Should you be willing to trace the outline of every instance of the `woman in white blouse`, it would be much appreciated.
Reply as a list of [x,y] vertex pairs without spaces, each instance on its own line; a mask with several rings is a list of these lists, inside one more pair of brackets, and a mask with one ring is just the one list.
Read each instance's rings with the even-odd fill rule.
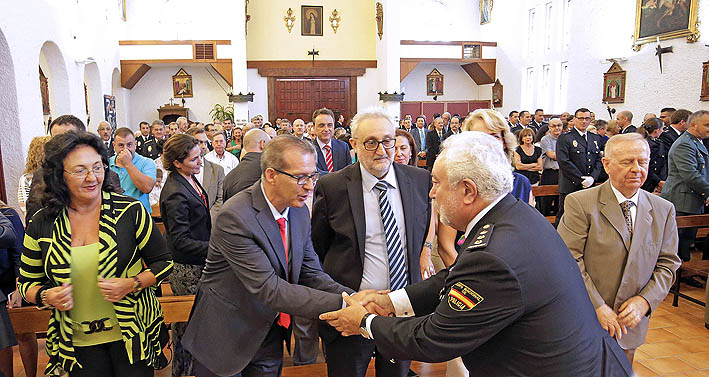
[[31,142],[28,149],[28,155],[26,161],[26,166],[24,171],[19,180],[18,191],[18,200],[23,214],[22,218],[24,218],[26,213],[26,202],[28,198],[33,175],[34,171],[40,167],[43,159],[44,159],[44,145],[50,138],[50,136],[41,136],[39,137],[34,137]]

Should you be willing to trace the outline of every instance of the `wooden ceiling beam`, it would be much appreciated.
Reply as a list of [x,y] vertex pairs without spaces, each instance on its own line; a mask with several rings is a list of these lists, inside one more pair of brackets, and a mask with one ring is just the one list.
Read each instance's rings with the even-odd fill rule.
[[229,85],[233,87],[233,79],[232,62],[218,62],[216,63],[210,63],[210,65]]
[[475,62],[461,65],[461,67],[473,80],[477,85],[492,84],[495,82],[496,76],[496,60],[488,61]]
[[420,62],[413,62],[401,61],[400,64],[400,82],[404,80],[407,75],[413,71],[418,64]]
[[147,72],[151,68],[149,65],[142,63],[125,63],[121,60],[121,86],[128,89],[132,89],[138,82]]

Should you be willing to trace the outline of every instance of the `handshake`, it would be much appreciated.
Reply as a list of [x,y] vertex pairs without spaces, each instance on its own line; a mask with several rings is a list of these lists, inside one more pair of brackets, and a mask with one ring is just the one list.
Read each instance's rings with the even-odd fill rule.
[[371,313],[383,316],[394,316],[395,309],[391,300],[388,295],[389,291],[363,290],[350,296],[345,292],[341,293],[347,306],[340,310],[324,313],[319,316],[320,319],[326,321],[344,336],[356,335],[360,335],[360,324],[362,319],[367,313]]

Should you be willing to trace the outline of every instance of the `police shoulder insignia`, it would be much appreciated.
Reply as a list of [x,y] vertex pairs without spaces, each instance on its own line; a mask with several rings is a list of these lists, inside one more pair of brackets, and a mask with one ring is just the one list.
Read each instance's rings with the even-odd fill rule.
[[572,143],[573,147],[578,147],[578,142],[575,140],[573,140]]
[[476,292],[461,282],[456,282],[450,289],[448,296],[448,304],[450,308],[456,311],[469,311],[482,302],[484,298]]
[[493,231],[494,225],[490,224],[484,224],[478,231],[475,235],[472,242],[468,248],[469,249],[477,249],[486,247],[489,241]]

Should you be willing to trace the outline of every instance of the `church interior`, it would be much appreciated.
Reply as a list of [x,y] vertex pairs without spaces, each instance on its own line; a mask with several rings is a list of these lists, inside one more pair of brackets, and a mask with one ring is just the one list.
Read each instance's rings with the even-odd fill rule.
[[[365,109],[379,107],[399,125],[410,114],[413,120],[424,114],[427,123],[444,113],[460,115],[461,120],[477,109],[494,109],[507,119],[513,112],[542,110],[545,120],[586,107],[596,120],[612,121],[625,110],[633,113],[638,127],[644,114],[659,114],[667,108],[709,111],[709,1],[701,0],[356,0],[229,0],[28,0],[4,5],[0,19],[0,200],[19,211],[18,191],[33,138],[49,135],[51,121],[68,113],[81,119],[90,133],[97,133],[101,122],[108,122],[114,130],[124,127],[139,132],[141,122],[163,121],[165,126],[181,117],[199,125],[230,119],[240,129],[260,115],[264,123],[311,121],[313,110],[328,108],[348,121]],[[636,376],[709,376],[709,329],[705,323],[707,266],[681,265],[683,276],[696,276],[697,287],[677,282],[651,316],[645,343],[637,349],[632,367]],[[18,347],[13,347],[14,376],[42,375],[48,359],[44,349],[48,314],[30,307],[9,310],[16,333],[37,332],[39,355],[34,374],[28,374]],[[164,288],[161,299],[166,323],[186,321],[193,302],[170,296],[170,288]],[[284,353],[283,376],[327,376],[322,352],[314,365],[297,366],[290,351]],[[448,363],[413,362],[410,376],[468,376],[467,371],[455,371]],[[700,216],[690,225],[699,228],[691,261],[701,260],[709,222]],[[679,27],[662,23],[660,11],[670,17],[682,12],[687,17]],[[171,376],[170,366],[155,372],[155,376]],[[672,289],[694,300],[678,299]],[[373,361],[366,376],[375,376]],[[538,186],[531,191],[544,195]]]

